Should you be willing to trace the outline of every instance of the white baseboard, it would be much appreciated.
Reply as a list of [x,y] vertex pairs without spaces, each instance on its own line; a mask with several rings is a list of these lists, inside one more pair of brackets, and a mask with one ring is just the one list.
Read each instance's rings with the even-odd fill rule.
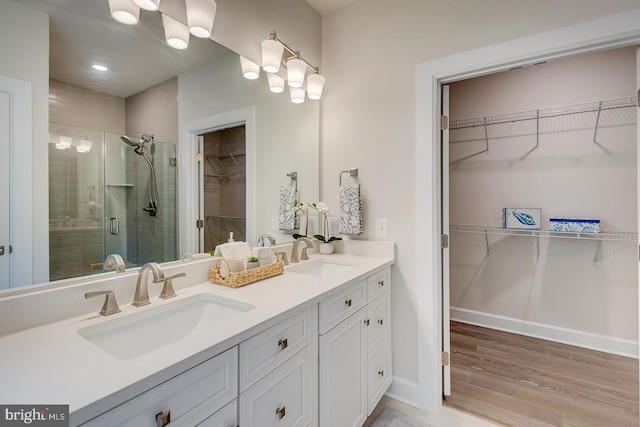
[[392,382],[385,394],[387,396],[401,402],[415,407],[419,407],[418,403],[418,385],[417,383],[398,376],[393,376]]
[[565,328],[532,322],[460,308],[450,307],[450,314],[451,320],[523,335],[605,352],[635,358],[639,358],[639,342],[601,335]]

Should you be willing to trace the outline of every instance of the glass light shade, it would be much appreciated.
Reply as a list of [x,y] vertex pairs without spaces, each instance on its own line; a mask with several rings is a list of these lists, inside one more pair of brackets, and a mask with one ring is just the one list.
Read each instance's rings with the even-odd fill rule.
[[139,23],[139,16],[140,8],[130,0],[109,0],[109,4],[111,15],[115,20],[124,24],[131,25]]
[[217,6],[216,2],[213,0],[186,0],[187,21],[190,33],[199,38],[209,38],[212,32]]
[[324,85],[325,79],[324,77],[316,73],[308,76],[307,79],[307,95],[309,99],[314,100],[319,100],[321,97]]
[[159,7],[160,0],[133,0],[133,1],[136,5],[142,9],[150,11],[156,11],[160,8]]
[[56,148],[59,149],[67,149],[71,147],[72,139],[71,137],[63,136],[59,136],[59,142],[56,143]]
[[92,142],[89,140],[81,140],[79,145],[76,148],[77,152],[84,153],[86,153],[90,151],[91,150]]
[[162,13],[162,17],[166,41],[168,45],[176,49],[185,49],[188,47],[189,37],[189,29],[184,25],[178,21]]
[[289,90],[290,92],[291,102],[295,104],[301,104],[304,102],[305,98],[305,91],[301,88],[290,87]]
[[268,73],[270,74],[267,74],[269,85],[270,91],[274,93],[282,93],[284,90],[285,80],[278,75],[272,73]]
[[246,79],[253,80],[259,78],[260,66],[245,58],[241,56],[240,57],[241,66],[243,75]]
[[300,59],[296,58],[292,58],[287,61],[287,75],[288,85],[294,88],[298,88],[302,87],[304,81],[306,69],[306,63]]
[[283,53],[284,49],[282,44],[275,40],[270,39],[262,42],[262,68],[268,73],[275,73],[279,71]]

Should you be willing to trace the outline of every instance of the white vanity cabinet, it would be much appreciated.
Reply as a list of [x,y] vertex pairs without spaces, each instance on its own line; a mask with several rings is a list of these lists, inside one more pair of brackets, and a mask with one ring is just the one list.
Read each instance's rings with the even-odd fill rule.
[[240,373],[239,424],[244,427],[299,426],[317,425],[318,378],[317,361],[317,307],[313,306],[282,321],[240,344]]
[[236,399],[238,391],[238,348],[234,347],[153,388],[83,424],[82,427],[105,427],[109,426],[128,427],[156,427],[164,423],[157,421],[157,417],[162,417],[173,426],[196,426],[205,421],[204,425],[217,425],[205,423],[208,418],[225,410],[225,414],[237,411]]
[[319,303],[320,320],[319,325],[319,351],[320,427],[360,427],[377,404],[391,382],[390,281],[390,272],[388,268],[373,274]]

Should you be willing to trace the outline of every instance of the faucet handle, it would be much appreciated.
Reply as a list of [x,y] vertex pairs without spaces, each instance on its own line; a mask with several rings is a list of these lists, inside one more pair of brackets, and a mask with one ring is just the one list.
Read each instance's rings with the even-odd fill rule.
[[175,278],[186,277],[186,273],[182,272],[183,273],[178,273],[174,275],[166,277],[162,280],[164,283],[162,290],[159,297],[163,299],[167,299],[177,296],[173,287],[172,280]]
[[282,260],[284,264],[285,265],[289,265],[289,263],[286,252],[277,252],[274,250],[275,255],[277,260]]
[[99,313],[99,315],[106,316],[120,312],[120,310],[115,297],[115,293],[111,290],[107,290],[105,291],[100,291],[86,292],[84,295],[86,300],[87,299],[101,295],[105,295],[105,301],[102,308]]

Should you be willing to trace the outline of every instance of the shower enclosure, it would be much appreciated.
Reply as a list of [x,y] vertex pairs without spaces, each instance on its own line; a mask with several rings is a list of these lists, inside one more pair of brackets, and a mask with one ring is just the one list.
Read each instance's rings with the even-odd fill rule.
[[151,135],[127,136],[60,125],[50,124],[49,164],[50,280],[55,280],[103,272],[103,262],[107,254],[118,253],[124,258],[127,268],[141,265],[150,261],[163,262],[177,259],[176,186],[176,146],[170,143],[157,141]]

